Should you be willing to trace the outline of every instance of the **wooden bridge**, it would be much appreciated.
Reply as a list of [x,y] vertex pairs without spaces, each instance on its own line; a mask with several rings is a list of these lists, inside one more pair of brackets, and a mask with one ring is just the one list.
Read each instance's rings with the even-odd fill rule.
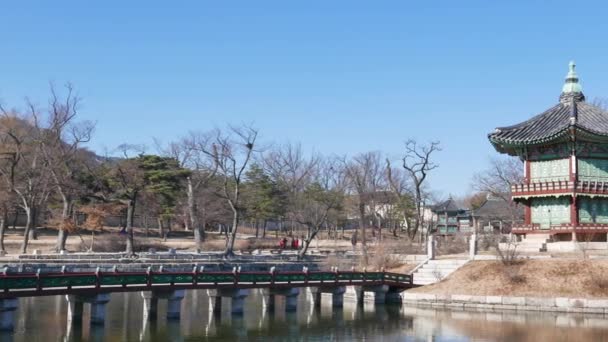
[[399,293],[414,286],[412,275],[386,272],[322,271],[241,272],[236,269],[231,272],[204,272],[204,268],[194,267],[191,272],[156,271],[123,272],[119,271],[72,272],[0,273],[0,329],[9,330],[13,327],[13,313],[17,309],[18,297],[65,295],[70,305],[70,314],[72,319],[81,319],[83,303],[89,303],[91,307],[91,324],[102,324],[105,319],[105,306],[110,300],[110,293],[141,291],[144,298],[146,315],[155,318],[158,298],[168,300],[167,318],[174,319],[180,316],[181,301],[184,297],[184,291],[191,289],[207,289],[210,297],[215,300],[210,310],[217,312],[221,311],[221,297],[228,297],[232,299],[231,313],[238,314],[243,312],[244,299],[248,294],[249,289],[263,289],[265,297],[265,307],[274,308],[274,296],[284,296],[286,300],[285,310],[295,310],[300,288],[310,288],[316,306],[320,302],[322,293],[330,294],[335,307],[342,306],[344,294],[347,286],[354,290],[357,300],[363,302],[364,292],[374,292],[374,301],[379,304],[389,301],[400,301]]

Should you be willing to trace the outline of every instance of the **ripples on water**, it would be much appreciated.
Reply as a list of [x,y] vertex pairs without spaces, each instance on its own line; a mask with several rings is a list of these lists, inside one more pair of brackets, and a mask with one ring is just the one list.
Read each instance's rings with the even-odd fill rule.
[[[205,291],[188,291],[182,303],[182,318],[178,321],[168,321],[164,319],[166,301],[160,300],[157,322],[144,320],[143,311],[143,301],[139,293],[115,293],[108,305],[105,326],[90,327],[86,324],[69,324],[67,314],[67,304],[63,296],[20,299],[14,334],[0,334],[0,341],[48,342],[55,341],[272,341],[350,341],[354,340],[379,341],[549,341],[608,341],[608,320],[603,316],[542,313],[519,313],[506,311],[501,313],[488,313],[425,309],[394,305],[376,306],[367,302],[363,308],[345,300],[344,308],[332,309],[330,301],[323,297],[323,306],[319,309],[314,308],[308,303],[306,291],[300,293],[297,313],[285,313],[281,297],[277,297],[275,312],[264,312],[260,292],[254,290],[246,300],[245,313],[241,316],[231,316],[228,301],[223,306],[224,312],[215,318],[209,311],[209,301]],[[88,308],[85,304],[84,321],[88,322]]]

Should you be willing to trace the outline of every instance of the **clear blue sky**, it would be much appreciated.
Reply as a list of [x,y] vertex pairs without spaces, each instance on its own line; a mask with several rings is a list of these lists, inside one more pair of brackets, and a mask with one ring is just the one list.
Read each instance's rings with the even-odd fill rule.
[[485,137],[494,127],[516,123],[542,111],[557,101],[569,60],[575,59],[587,98],[608,96],[607,6],[605,2],[513,1],[261,1],[96,1],[4,1],[0,14],[0,97],[5,105],[18,106],[26,95],[44,105],[49,81],[74,83],[84,100],[80,117],[98,122],[92,148],[100,152],[125,142],[152,145],[153,136],[168,142],[190,130],[206,130],[225,123],[254,122],[266,141],[300,141],[306,149],[350,155],[368,150],[381,150],[398,157],[407,138],[442,141],[443,151],[435,157],[440,166],[431,179],[433,188],[445,194],[461,195],[469,190],[472,172],[484,168],[489,157],[496,155]]

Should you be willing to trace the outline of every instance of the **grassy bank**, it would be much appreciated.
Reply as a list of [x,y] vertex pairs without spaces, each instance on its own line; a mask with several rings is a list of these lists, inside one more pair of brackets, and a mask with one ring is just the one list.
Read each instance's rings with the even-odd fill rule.
[[555,260],[529,260],[521,261],[512,265],[505,265],[498,261],[475,261],[469,263],[438,283],[414,289],[410,292],[451,295],[455,294],[485,296],[519,296],[542,297],[579,297],[589,298],[608,297],[608,260],[579,260],[569,259]]

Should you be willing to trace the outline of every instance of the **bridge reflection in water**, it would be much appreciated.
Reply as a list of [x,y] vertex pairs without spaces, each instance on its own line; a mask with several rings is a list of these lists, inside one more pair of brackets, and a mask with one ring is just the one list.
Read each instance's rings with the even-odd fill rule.
[[[227,305],[220,314],[215,315],[207,309],[211,300],[204,290],[188,291],[182,303],[181,320],[166,319],[167,302],[159,302],[157,319],[144,319],[144,298],[138,293],[113,293],[107,307],[107,318],[104,325],[92,325],[69,322],[67,301],[62,296],[20,298],[14,332],[0,333],[0,340],[29,342],[36,341],[214,341],[259,340],[269,341],[300,340],[356,340],[360,339],[393,341],[397,340],[428,341],[438,340],[461,341],[599,341],[608,340],[608,321],[604,316],[533,312],[527,313],[509,311],[488,313],[441,310],[393,305],[378,306],[368,301],[362,306],[353,301],[346,300],[342,308],[334,308],[329,300],[323,302],[321,306],[315,306],[304,293],[298,297],[298,311],[285,311],[285,298],[278,297],[273,311],[264,309],[262,290],[252,290],[245,303],[243,315],[233,315]],[[84,308],[85,323],[89,316],[89,308]]]

